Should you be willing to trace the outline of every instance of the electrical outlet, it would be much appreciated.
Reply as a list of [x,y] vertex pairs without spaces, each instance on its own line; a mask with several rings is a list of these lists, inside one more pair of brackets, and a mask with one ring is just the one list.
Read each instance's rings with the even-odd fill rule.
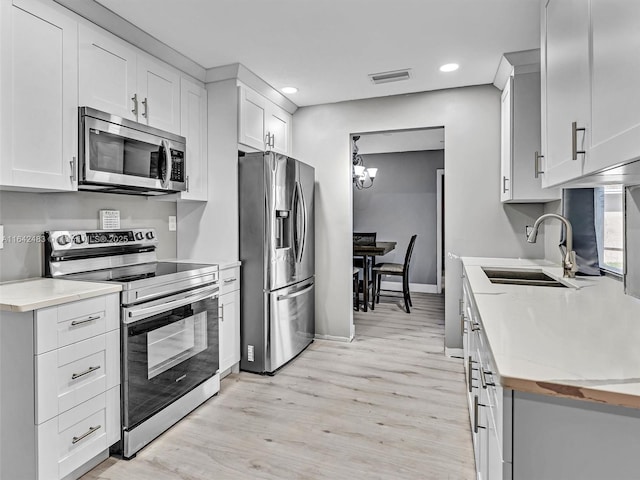
[[248,345],[247,352],[247,357],[248,361],[253,362],[254,360],[254,346],[252,345]]
[[176,231],[177,229],[177,225],[176,216],[169,216],[169,231]]

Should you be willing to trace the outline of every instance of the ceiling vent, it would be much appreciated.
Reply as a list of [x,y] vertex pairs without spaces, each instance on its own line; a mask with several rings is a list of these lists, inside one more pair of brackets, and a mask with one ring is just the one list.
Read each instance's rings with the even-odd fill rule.
[[377,73],[368,75],[371,80],[373,84],[380,84],[401,81],[410,79],[410,69],[405,69],[401,70],[393,71]]

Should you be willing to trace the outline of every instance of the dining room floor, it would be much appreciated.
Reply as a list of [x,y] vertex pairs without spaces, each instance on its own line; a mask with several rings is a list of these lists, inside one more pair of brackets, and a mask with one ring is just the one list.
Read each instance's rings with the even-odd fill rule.
[[414,307],[410,315],[403,311],[401,301],[381,301],[373,312],[354,312],[355,338],[351,343],[317,339],[297,358],[274,376],[262,376],[244,372],[229,375],[222,382],[220,394],[212,398],[141,451],[130,461],[110,457],[82,478],[86,480],[135,480],[350,479],[475,479],[475,472],[462,360],[444,356],[444,295],[412,294]]

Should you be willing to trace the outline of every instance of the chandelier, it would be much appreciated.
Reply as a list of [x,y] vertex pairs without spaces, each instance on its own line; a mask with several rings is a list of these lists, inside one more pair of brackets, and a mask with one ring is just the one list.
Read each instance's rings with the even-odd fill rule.
[[373,185],[378,169],[371,167],[367,168],[364,164],[362,156],[358,154],[359,149],[356,143],[361,137],[358,135],[352,137],[352,179],[354,186],[358,189],[364,189],[369,188]]

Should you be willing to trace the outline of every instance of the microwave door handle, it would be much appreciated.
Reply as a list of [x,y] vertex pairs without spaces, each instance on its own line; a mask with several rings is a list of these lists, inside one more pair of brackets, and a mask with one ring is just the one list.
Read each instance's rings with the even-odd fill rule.
[[164,170],[164,174],[162,178],[162,188],[168,189],[171,176],[172,168],[172,163],[171,146],[170,142],[166,139],[162,139],[162,144],[164,151],[165,157]]

